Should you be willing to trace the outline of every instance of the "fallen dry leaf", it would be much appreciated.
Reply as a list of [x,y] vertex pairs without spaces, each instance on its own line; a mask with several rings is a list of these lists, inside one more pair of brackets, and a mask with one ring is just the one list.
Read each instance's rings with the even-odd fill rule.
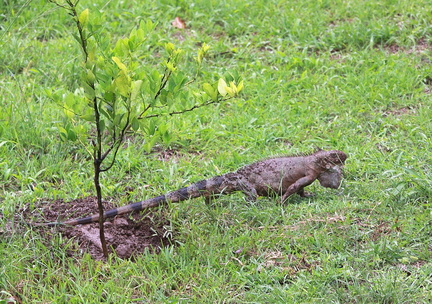
[[180,18],[181,17],[176,17],[172,22],[172,26],[180,29],[186,29],[186,25],[185,21]]

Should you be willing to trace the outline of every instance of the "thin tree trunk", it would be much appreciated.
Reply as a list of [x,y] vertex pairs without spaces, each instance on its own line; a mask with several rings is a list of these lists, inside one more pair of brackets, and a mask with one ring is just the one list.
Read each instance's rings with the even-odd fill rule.
[[108,251],[105,238],[104,229],[104,210],[102,200],[102,193],[100,183],[100,169],[101,163],[100,159],[95,159],[94,162],[95,171],[94,178],[94,184],[96,189],[97,197],[97,201],[99,213],[99,233],[104,257],[107,258],[108,256]]

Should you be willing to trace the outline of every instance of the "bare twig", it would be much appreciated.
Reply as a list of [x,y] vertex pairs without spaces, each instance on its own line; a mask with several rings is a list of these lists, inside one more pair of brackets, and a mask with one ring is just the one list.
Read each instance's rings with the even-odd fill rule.
[[199,108],[213,104],[231,99],[233,97],[229,97],[220,101],[218,100],[215,101],[215,100],[205,102],[201,104],[195,105],[190,108],[179,111],[174,111],[166,114],[162,113],[148,115],[141,118],[142,119],[152,118],[157,117],[168,115],[170,116],[177,115],[192,111]]

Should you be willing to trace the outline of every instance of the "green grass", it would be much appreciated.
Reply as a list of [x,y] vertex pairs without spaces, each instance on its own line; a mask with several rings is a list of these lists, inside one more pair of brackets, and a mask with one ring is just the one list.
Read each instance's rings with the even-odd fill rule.
[[[429,1],[194,1],[193,5],[188,1],[81,1],[81,8],[103,8],[111,34],[117,38],[127,33],[142,20],[149,18],[158,23],[156,33],[148,39],[148,65],[159,61],[154,56],[161,43],[171,41],[185,50],[183,69],[192,72],[196,46],[204,42],[211,46],[210,55],[203,67],[202,76],[212,81],[227,73],[241,75],[245,82],[245,90],[241,98],[167,119],[173,140],[160,146],[179,150],[179,156],[166,162],[159,161],[156,154],[146,154],[142,144],[147,138],[134,137],[119,155],[115,168],[104,176],[104,195],[118,198],[120,204],[127,203],[122,196],[126,187],[133,187],[132,201],[172,190],[197,180],[233,170],[244,164],[269,156],[311,151],[316,148],[339,149],[348,153],[344,183],[339,191],[310,186],[317,195],[310,199],[291,198],[283,207],[272,199],[261,199],[256,203],[246,203],[241,195],[225,197],[208,207],[199,199],[157,211],[170,219],[176,246],[163,249],[159,255],[145,253],[134,262],[113,258],[107,263],[93,261],[87,254],[67,257],[66,250],[76,248],[71,240],[65,248],[57,235],[48,247],[36,231],[6,234],[7,224],[21,205],[44,198],[70,199],[93,194],[91,165],[81,145],[59,141],[56,123],[62,119],[62,110],[46,96],[46,90],[74,90],[79,84],[79,49],[71,35],[75,28],[68,15],[43,1],[7,1],[0,3],[0,198],[0,302],[10,296],[25,303],[177,303],[427,303],[432,301],[432,259],[431,168],[432,109],[430,92],[432,30]],[[170,23],[177,15],[185,20],[189,28],[180,40]]]

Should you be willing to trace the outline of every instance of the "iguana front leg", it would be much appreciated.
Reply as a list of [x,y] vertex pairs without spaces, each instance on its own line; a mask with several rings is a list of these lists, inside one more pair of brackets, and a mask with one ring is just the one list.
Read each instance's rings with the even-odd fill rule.
[[309,175],[299,179],[288,187],[288,188],[283,195],[281,199],[282,204],[289,196],[290,196],[295,193],[299,193],[300,196],[310,195],[304,192],[304,187],[308,186],[309,185],[316,179],[316,175]]

